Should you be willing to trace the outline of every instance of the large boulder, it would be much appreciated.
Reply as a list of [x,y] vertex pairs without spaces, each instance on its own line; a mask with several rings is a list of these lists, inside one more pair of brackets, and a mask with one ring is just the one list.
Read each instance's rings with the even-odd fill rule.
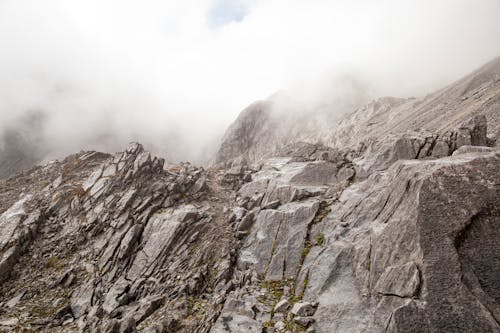
[[[495,226],[498,221],[500,201],[495,183],[500,177],[500,155],[494,152],[485,152],[425,161],[405,161],[394,164],[383,178],[371,177],[343,194],[338,205],[334,205],[324,229],[327,238],[334,241],[317,255],[308,255],[303,269],[308,271],[308,284],[305,290],[305,299],[318,300],[320,305],[316,314],[316,332],[338,331],[363,332],[383,331],[387,327],[390,332],[467,332],[471,331],[494,332],[498,330],[499,308],[498,296],[500,285],[495,276],[500,264],[496,255],[498,232]],[[354,227],[342,230],[341,221]]]

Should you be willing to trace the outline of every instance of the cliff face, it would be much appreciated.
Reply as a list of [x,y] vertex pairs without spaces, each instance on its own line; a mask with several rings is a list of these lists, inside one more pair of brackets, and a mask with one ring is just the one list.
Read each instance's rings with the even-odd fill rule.
[[300,114],[280,123],[271,101],[256,103],[243,112],[226,134],[216,159],[221,163],[205,170],[188,164],[166,165],[163,160],[152,156],[138,144],[131,144],[124,152],[111,155],[94,152],[81,153],[21,173],[0,182],[0,331],[83,332],[214,332],[496,332],[500,331],[499,236],[500,151],[495,142],[500,112],[499,59],[449,87],[420,100],[380,99],[323,126],[318,131],[310,130],[316,122],[304,123]]

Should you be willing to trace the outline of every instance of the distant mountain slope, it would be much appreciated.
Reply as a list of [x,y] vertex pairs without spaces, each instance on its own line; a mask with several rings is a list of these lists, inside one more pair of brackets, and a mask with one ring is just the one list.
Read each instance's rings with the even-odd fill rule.
[[46,152],[43,146],[40,134],[44,119],[43,113],[39,112],[28,112],[17,121],[6,128],[4,128],[0,138],[0,178],[5,178],[13,175],[19,171],[27,169],[41,162]]
[[[218,157],[223,162],[205,169],[188,163],[172,164],[147,152],[139,143],[133,143],[120,153],[81,152],[0,180],[0,332],[109,333],[286,333],[315,332],[319,333],[500,332],[499,228],[500,204],[500,147],[490,136],[498,130],[498,59],[457,83],[419,100],[382,98],[338,119],[335,114],[322,113],[319,117],[295,104],[293,115],[276,108],[283,95],[250,106],[229,129]],[[39,156],[42,144],[27,140],[12,156]],[[361,100],[355,93],[337,108],[348,109]],[[19,144],[17,133],[35,134],[35,132],[13,132],[9,150]],[[275,155],[250,164],[243,156],[255,161],[266,155]],[[300,141],[332,142],[331,146]]]
[[277,104],[273,99],[253,104],[243,111],[227,131],[222,141],[216,157],[216,162],[223,162],[243,155],[252,160],[272,155],[283,145],[300,141],[312,143],[321,143],[331,146],[355,149],[360,143],[375,140],[379,141],[399,136],[409,131],[420,131],[425,130],[437,133],[443,133],[458,127],[466,120],[477,115],[483,115],[487,118],[490,137],[495,137],[500,129],[500,56],[462,79],[436,92],[421,98],[404,99],[388,97],[378,99],[356,109],[355,111],[338,116],[322,112],[303,112],[295,110],[283,110],[282,103]]

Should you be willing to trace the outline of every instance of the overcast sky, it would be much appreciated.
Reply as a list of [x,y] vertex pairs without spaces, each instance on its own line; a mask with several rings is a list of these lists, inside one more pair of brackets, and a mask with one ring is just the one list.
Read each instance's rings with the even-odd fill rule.
[[290,88],[307,96],[321,88],[331,75],[351,73],[362,74],[375,95],[411,96],[424,94],[451,82],[500,54],[500,0],[494,0],[158,0],[0,0],[0,125],[5,126],[28,110],[42,110],[48,114],[43,136],[53,150],[62,154],[83,148],[118,149],[127,141],[137,139],[160,148],[177,149],[172,154],[185,159],[194,158],[212,144],[242,109],[254,100],[265,98],[278,90]]

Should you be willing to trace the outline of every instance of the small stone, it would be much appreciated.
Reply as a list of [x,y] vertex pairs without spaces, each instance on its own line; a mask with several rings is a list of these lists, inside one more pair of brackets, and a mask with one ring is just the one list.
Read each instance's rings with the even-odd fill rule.
[[292,307],[291,313],[296,316],[312,316],[315,312],[314,308],[311,303],[307,302],[302,302],[302,301],[294,304],[293,309]]
[[276,201],[272,201],[262,206],[262,209],[275,209],[279,207],[281,203],[281,201],[279,200],[274,200]]
[[275,329],[279,331],[285,330],[286,326],[284,322],[280,320],[281,321],[276,322],[274,326]]
[[63,282],[63,286],[66,288],[70,287],[75,281],[76,277],[76,275],[74,273],[70,272]]
[[250,228],[253,224],[255,220],[255,216],[253,212],[250,212],[243,217],[237,228],[237,230],[238,232],[245,231],[249,230]]
[[290,303],[288,299],[287,298],[283,298],[283,299],[279,301],[276,305],[274,309],[275,312],[284,312],[290,307]]
[[69,324],[73,322],[74,320],[73,316],[69,313],[65,315],[61,318],[61,321],[63,326]]
[[273,320],[276,321],[283,321],[285,319],[285,315],[282,313],[275,313],[273,317]]
[[307,317],[297,316],[293,319],[295,323],[301,326],[306,327],[310,325],[315,321],[314,318],[310,317]]
[[201,176],[195,183],[192,189],[192,193],[196,193],[201,192],[208,188],[207,181],[205,176]]
[[25,291],[23,291],[17,295],[13,298],[8,301],[5,305],[7,306],[5,307],[11,308],[15,307],[20,301],[24,295],[25,293]]
[[133,333],[137,332],[135,319],[131,317],[127,317],[121,322],[120,326],[119,333]]
[[239,231],[236,233],[236,237],[239,239],[242,239],[246,237],[249,234],[248,231]]
[[19,321],[17,318],[11,318],[1,321],[0,322],[0,327],[10,327],[18,325]]

